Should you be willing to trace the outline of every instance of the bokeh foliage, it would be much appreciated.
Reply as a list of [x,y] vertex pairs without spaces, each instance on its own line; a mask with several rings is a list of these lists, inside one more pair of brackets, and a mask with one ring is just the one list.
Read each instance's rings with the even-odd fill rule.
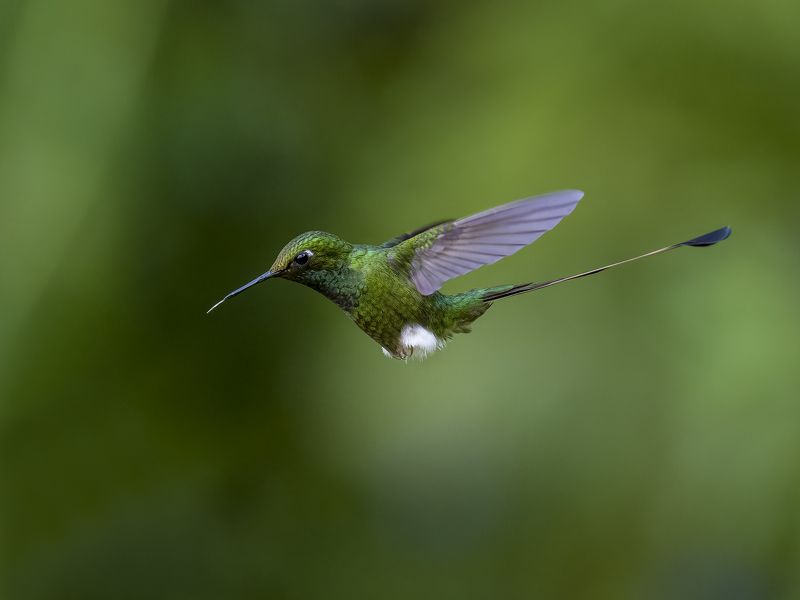
[[[740,3],[603,1],[372,1],[4,0],[0,5],[0,574],[2,598],[643,598],[800,598],[800,481],[798,165],[800,161],[800,4],[791,0]],[[586,189],[586,199],[558,230],[513,258],[449,284],[447,290],[549,278],[592,267],[730,224],[732,240],[707,251],[689,250],[498,304],[466,335],[423,364],[390,361],[332,305],[309,291],[280,281],[255,289],[206,318],[204,311],[224,293],[264,270],[285,241],[305,229],[333,230],[349,240],[377,242],[440,217],[456,217],[521,196],[567,187]]]

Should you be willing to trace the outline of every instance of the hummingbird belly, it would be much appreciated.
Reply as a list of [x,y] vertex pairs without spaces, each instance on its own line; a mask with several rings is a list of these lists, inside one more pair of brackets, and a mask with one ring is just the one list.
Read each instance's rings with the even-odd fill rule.
[[422,358],[444,347],[448,339],[455,333],[467,333],[471,323],[488,309],[489,305],[459,296],[446,296],[437,292],[430,296],[421,296],[415,291],[403,289],[385,297],[385,302],[376,305],[362,296],[358,307],[350,314],[358,326],[381,346],[385,355],[396,359]]
[[487,309],[489,304],[483,302],[479,295],[471,292],[455,295],[445,295],[437,291],[428,295],[422,295],[405,274],[396,270],[382,254],[370,256],[368,252],[364,258],[355,262],[355,266],[362,275],[359,285],[359,293],[355,305],[349,310],[345,309],[356,324],[382,347],[385,354],[394,358],[405,359],[413,356],[421,358],[443,347],[452,334],[469,331],[469,325]]

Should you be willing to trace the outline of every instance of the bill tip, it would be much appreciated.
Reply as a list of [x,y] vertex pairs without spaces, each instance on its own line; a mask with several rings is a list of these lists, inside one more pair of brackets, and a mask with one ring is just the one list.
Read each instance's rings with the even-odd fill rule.
[[222,299],[213,305],[206,313],[207,314],[209,314],[221,304],[223,303],[225,299]]

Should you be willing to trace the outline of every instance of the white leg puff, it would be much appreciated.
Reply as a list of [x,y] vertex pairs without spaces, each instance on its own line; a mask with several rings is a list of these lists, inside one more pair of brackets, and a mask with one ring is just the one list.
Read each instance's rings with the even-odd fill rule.
[[409,356],[414,355],[423,358],[429,354],[444,347],[445,341],[436,337],[434,333],[419,324],[409,324],[404,326],[401,332],[400,345],[404,350],[404,354]]

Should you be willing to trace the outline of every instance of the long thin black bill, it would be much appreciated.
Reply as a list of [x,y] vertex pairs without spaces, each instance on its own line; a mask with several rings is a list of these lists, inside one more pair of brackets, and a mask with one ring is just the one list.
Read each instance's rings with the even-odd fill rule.
[[244,285],[228,294],[222,299],[211,307],[207,312],[208,314],[228,299],[233,297],[241,293],[247,289],[275,275],[273,271],[268,271],[257,278]]
[[521,293],[533,291],[575,279],[599,273],[605,270],[651,256],[659,254],[685,246],[690,247],[705,247],[713,245],[726,239],[730,236],[732,230],[727,226],[692,239],[652,251],[642,255],[576,274],[544,282],[517,285],[510,289],[492,294],[484,297],[484,301],[492,301]]

